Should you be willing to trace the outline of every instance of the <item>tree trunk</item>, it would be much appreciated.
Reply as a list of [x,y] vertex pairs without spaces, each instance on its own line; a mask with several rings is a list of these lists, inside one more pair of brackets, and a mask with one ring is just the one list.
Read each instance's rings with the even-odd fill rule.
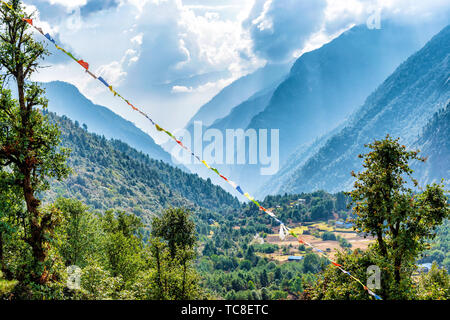
[[[26,242],[31,246],[33,255],[34,261],[35,272],[39,270],[42,266],[46,259],[47,255],[46,248],[45,250],[44,245],[43,232],[42,227],[39,222],[39,212],[38,208],[40,204],[39,200],[35,198],[33,189],[30,182],[30,174],[28,171],[24,180],[23,191],[28,213],[30,214],[30,235]],[[33,277],[36,282],[41,283],[46,282],[46,279],[42,276],[41,272],[37,272]]]
[[[29,215],[30,229],[30,235],[27,241],[32,249],[35,271],[37,271],[42,267],[42,263],[45,262],[47,254],[43,244],[43,230],[39,221],[40,214],[38,209],[41,202],[34,195],[35,191],[31,182],[31,170],[30,165],[28,162],[28,156],[26,156],[24,161],[19,166],[20,170],[24,176],[22,184],[24,197]],[[34,134],[29,130],[30,124],[29,125],[30,111],[27,107],[25,101],[25,93],[23,71],[20,67],[17,76],[17,84],[19,100],[19,104],[21,111],[22,128],[20,140],[23,141],[29,140]],[[42,283],[46,281],[40,271],[33,275],[34,280],[39,283]]]
[[187,272],[186,264],[186,260],[184,260],[183,263],[183,273],[182,288],[182,292],[181,299],[184,300],[185,298],[186,289],[185,291],[186,278],[186,270]]
[[157,267],[157,279],[159,290],[159,295],[158,299],[161,300],[163,299],[164,293],[163,295],[163,290],[161,276],[160,257],[158,244],[156,245],[155,246],[155,256]]
[[3,233],[0,229],[0,270],[3,271],[4,269],[4,265],[3,248]]

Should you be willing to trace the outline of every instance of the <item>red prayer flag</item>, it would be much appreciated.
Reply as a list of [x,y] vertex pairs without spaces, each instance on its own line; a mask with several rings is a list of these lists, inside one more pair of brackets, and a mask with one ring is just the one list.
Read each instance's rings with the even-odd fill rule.
[[333,262],[332,263],[332,264],[338,267],[342,267],[343,266],[337,263]]
[[137,111],[139,110],[130,103],[131,102],[126,101],[128,105],[132,107],[133,110]]
[[82,60],[78,60],[80,61],[77,61],[80,65],[86,69],[89,69],[89,64],[86,62]]
[[28,19],[24,18],[23,21],[27,22],[28,24],[33,25],[33,23],[32,19]]

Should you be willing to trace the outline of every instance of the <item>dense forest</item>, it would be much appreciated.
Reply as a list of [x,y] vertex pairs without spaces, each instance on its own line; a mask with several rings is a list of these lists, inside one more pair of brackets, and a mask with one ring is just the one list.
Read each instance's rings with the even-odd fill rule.
[[68,163],[72,170],[72,174],[63,181],[54,180],[50,189],[45,194],[45,198],[52,201],[61,196],[78,198],[95,209],[102,209],[115,208],[129,211],[145,219],[164,208],[171,206],[178,207],[183,206],[194,210],[207,209],[214,209],[220,212],[240,207],[238,200],[209,180],[200,179],[197,175],[187,173],[162,162],[153,159],[118,140],[108,140],[103,137],[87,132],[88,127],[73,122],[65,117],[59,117],[52,113],[45,113],[50,122],[57,124],[61,132],[61,146],[71,150]]

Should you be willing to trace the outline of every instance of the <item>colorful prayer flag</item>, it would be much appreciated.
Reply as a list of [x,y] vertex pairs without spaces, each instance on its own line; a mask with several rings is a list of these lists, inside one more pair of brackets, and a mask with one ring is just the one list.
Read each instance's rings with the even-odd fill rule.
[[88,68],[89,70],[89,64],[86,62],[82,60],[78,60],[77,62],[84,68],[87,70]]

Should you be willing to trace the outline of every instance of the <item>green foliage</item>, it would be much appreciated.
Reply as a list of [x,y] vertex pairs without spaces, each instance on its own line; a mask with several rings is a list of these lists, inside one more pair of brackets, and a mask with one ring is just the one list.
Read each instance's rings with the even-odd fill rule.
[[0,272],[0,299],[5,296],[6,297],[13,289],[17,284],[17,281],[8,281],[4,279],[2,279],[3,275],[1,271]]
[[340,237],[338,237],[338,239],[340,247],[345,249],[346,248],[351,248],[352,246],[352,245],[347,239]]
[[431,239],[429,243],[429,247],[423,252],[422,257],[419,261],[421,263],[430,263],[435,262],[439,265],[446,268],[448,272],[450,269],[450,223],[447,218],[444,223],[437,227],[435,234],[436,234],[435,238]]
[[321,235],[322,240],[326,241],[331,240],[331,241],[335,241],[337,240],[336,235],[332,232],[331,232],[325,231],[327,232],[323,232]]
[[349,197],[340,193],[332,195],[323,191],[317,191],[312,193],[273,195],[267,196],[261,204],[267,208],[275,207],[278,215],[281,219],[285,221],[289,219],[293,222],[302,222],[332,219],[334,213],[344,214],[349,210],[346,208]]
[[155,237],[159,237],[167,241],[169,246],[172,257],[175,257],[177,249],[191,249],[196,242],[195,227],[194,223],[190,218],[190,214],[187,210],[179,208],[170,208],[165,210],[163,216],[153,218],[152,225],[152,235]]
[[278,245],[274,244],[265,243],[263,244],[257,244],[253,245],[254,250],[258,252],[267,253],[269,254],[278,251],[279,247]]
[[81,279],[81,286],[82,290],[77,294],[80,298],[88,300],[101,300],[118,299],[122,296],[121,291],[122,283],[123,279],[119,276],[113,277],[109,271],[105,270],[102,266],[95,262],[91,262],[82,270]]
[[316,273],[320,271],[325,263],[325,261],[317,255],[313,253],[309,253],[304,256],[303,263],[303,268],[305,273]]
[[58,198],[54,204],[57,209],[61,211],[64,217],[64,222],[59,228],[57,232],[59,236],[58,243],[58,250],[62,257],[65,265],[69,266],[72,265],[83,267],[87,265],[88,259],[95,259],[101,249],[101,237],[104,236],[103,231],[96,215],[85,205],[81,202],[74,199]]
[[[30,77],[38,68],[43,59],[48,54],[41,42],[36,42],[30,34],[26,32],[29,26],[22,18],[16,15],[2,4],[0,10],[0,174],[0,193],[7,194],[15,193],[14,198],[21,198],[16,209],[23,213],[2,221],[3,225],[9,222],[8,230],[16,228],[22,233],[21,241],[31,249],[31,260],[28,264],[30,268],[27,275],[19,275],[21,280],[30,275],[34,285],[46,284],[53,276],[49,271],[54,263],[50,260],[52,240],[50,242],[51,235],[60,222],[60,216],[54,208],[43,209],[38,195],[49,188],[49,179],[62,180],[69,172],[66,162],[69,153],[67,149],[59,147],[60,133],[56,126],[50,123],[46,117],[42,115],[41,110],[47,108],[47,101],[44,95],[44,91],[37,83],[30,81]],[[13,99],[10,90],[6,88],[5,80],[17,88],[18,99]],[[20,1],[9,1],[16,12],[23,14],[23,9]],[[0,256],[0,263],[5,270],[3,252]],[[20,208],[24,203],[26,208]],[[5,226],[0,231],[4,232]]]
[[[370,300],[371,296],[365,291],[361,284],[353,280],[333,265],[329,265],[319,277],[316,283],[306,289],[306,298],[316,300]],[[356,250],[350,253],[339,252],[335,258],[336,263],[343,265],[346,270],[355,277],[366,283],[367,279],[367,268],[372,265],[376,265],[376,259],[373,250],[366,251]]]
[[416,194],[407,185],[407,177],[409,177],[414,185],[418,185],[417,181],[411,177],[412,171],[408,164],[414,160],[424,161],[418,155],[418,151],[407,151],[405,146],[398,145],[398,140],[393,140],[388,136],[383,140],[377,141],[367,146],[373,150],[361,157],[365,159],[363,165],[366,170],[358,174],[352,174],[358,179],[355,183],[355,189],[351,192],[356,216],[355,223],[360,232],[365,232],[376,237],[375,251],[379,254],[378,264],[387,270],[383,274],[381,294],[387,299],[397,299],[407,297],[411,282],[411,277],[414,263],[426,247],[426,241],[435,236],[435,230],[450,213],[442,185],[427,185],[422,193]]
[[145,264],[142,258],[142,253],[144,244],[140,235],[140,230],[143,226],[139,218],[121,211],[118,212],[108,211],[101,217],[101,224],[105,234],[103,241],[103,251],[105,254],[107,268],[113,277],[120,276],[126,285],[131,284],[138,272],[143,268]]
[[446,269],[439,269],[437,263],[433,263],[431,270],[428,271],[428,273],[422,274],[418,282],[418,289],[417,295],[419,299],[426,300],[448,300],[450,297],[450,277]]

